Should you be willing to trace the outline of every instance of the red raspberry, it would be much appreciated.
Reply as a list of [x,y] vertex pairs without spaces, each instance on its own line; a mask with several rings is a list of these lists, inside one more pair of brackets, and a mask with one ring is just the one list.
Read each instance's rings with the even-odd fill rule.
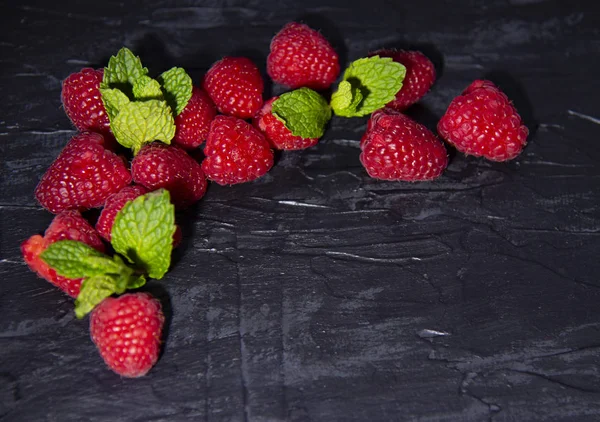
[[132,162],[132,170],[133,180],[151,190],[162,188],[169,190],[172,202],[177,208],[182,209],[188,207],[203,197],[207,187],[206,177],[199,163],[192,158],[183,150],[175,146],[171,146],[158,142],[144,145]]
[[154,365],[158,359],[160,350],[162,331],[165,319],[162,311],[160,302],[147,293],[129,293],[116,298],[110,297],[102,301],[93,311],[90,318],[90,327],[91,337],[105,363],[116,373],[125,377],[134,378],[144,376]]
[[431,131],[404,115],[391,109],[382,109],[373,113],[369,124],[370,128],[362,144],[362,151],[360,160],[370,176],[378,179],[391,180],[416,181],[432,180],[440,176],[448,164],[448,156],[443,144]]
[[241,183],[253,180],[267,173],[273,165],[274,157],[269,144],[262,133],[246,122],[238,118],[226,116],[217,116],[212,123],[204,151],[206,157],[202,164],[202,168],[209,178],[221,185]]
[[44,236],[36,235],[32,236],[21,244],[21,250],[24,260],[32,271],[36,272],[40,276],[73,297],[77,297],[80,291],[82,279],[71,279],[60,276],[40,258],[40,254],[51,244],[60,240],[74,240],[83,242],[101,252],[105,252],[105,247],[97,233],[94,229],[81,215],[77,210],[66,210],[55,216],[48,228],[46,230]]
[[318,143],[319,138],[303,138],[299,136],[294,136],[291,131],[287,128],[283,122],[273,115],[271,111],[273,102],[280,97],[275,97],[265,103],[255,117],[253,121],[254,126],[262,132],[274,148],[281,150],[299,150],[314,146]]
[[110,128],[108,116],[101,98],[99,87],[103,77],[103,69],[95,70],[91,68],[84,68],[79,72],[70,75],[63,81],[61,95],[63,106],[67,115],[78,130],[83,131],[94,131],[104,133],[110,133]]
[[209,69],[204,78],[203,87],[215,104],[217,108],[221,113],[238,117],[243,119],[252,118],[263,104],[263,95],[264,83],[258,67],[250,59],[243,57],[224,57]]
[[[148,192],[148,189],[140,185],[131,185],[124,188],[120,191],[108,197],[95,226],[98,233],[106,240],[110,242],[111,238],[112,229],[116,215],[127,203]],[[178,225],[173,236],[173,247],[177,247],[181,243],[182,235],[181,229]]]
[[52,213],[58,213],[67,209],[76,209],[83,210],[91,208],[101,207],[108,196],[131,183],[131,175],[123,159],[105,148],[105,140],[101,134],[86,132],[75,136],[67,144],[42,177],[35,190],[35,196],[41,205]]
[[183,148],[188,149],[196,148],[203,143],[207,136],[211,122],[216,115],[216,108],[209,96],[201,88],[193,87],[192,96],[186,106],[179,115],[175,117],[176,132],[173,143]]
[[406,68],[406,74],[401,90],[396,94],[396,98],[386,105],[398,111],[402,111],[418,101],[430,90],[436,79],[436,74],[434,65],[424,54],[418,51],[394,50],[380,50],[370,54],[371,56],[378,55],[381,57],[390,57],[396,62],[403,64]]
[[476,80],[459,96],[453,99],[444,115],[438,123],[438,131],[442,137],[455,146],[457,150],[469,155],[481,156],[494,161],[505,161],[515,158],[522,150],[525,145],[529,131],[522,121],[517,111],[504,93],[490,81],[482,80]]
[[339,58],[334,49],[322,34],[306,25],[294,22],[286,24],[273,38],[270,45],[270,53],[267,59],[267,72],[273,81],[291,88],[307,87],[317,90],[327,89],[336,79],[340,72]]
[[101,237],[110,242],[111,240],[111,232],[114,220],[119,211],[124,207],[126,203],[148,192],[146,187],[139,185],[133,185],[125,187],[118,192],[111,195],[106,199],[105,204],[95,225],[96,230]]

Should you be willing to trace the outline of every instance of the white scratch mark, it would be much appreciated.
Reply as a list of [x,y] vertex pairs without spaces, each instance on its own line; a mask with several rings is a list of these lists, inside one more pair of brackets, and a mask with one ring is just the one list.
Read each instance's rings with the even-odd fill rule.
[[417,333],[418,336],[422,338],[430,338],[443,336],[447,336],[451,335],[451,334],[447,332],[429,329],[423,329]]
[[343,257],[355,259],[359,261],[367,262],[390,263],[395,263],[395,262],[411,260],[417,261],[421,261],[422,259],[417,257],[397,258],[399,257],[385,258],[379,258],[363,256],[344,252],[334,251],[326,251],[325,256]]
[[595,117],[591,116],[581,113],[571,110],[568,110],[568,114],[574,116],[578,117],[582,119],[587,120],[593,123],[598,124],[600,125],[600,119]]
[[331,207],[322,205],[314,204],[299,202],[291,200],[279,200],[278,203],[285,205],[314,208],[323,208],[327,209]]
[[539,127],[543,129],[553,128],[558,129],[564,130],[565,129],[563,125],[550,123],[540,123]]
[[331,141],[331,142],[337,145],[354,147],[358,147],[361,141],[357,140],[345,139],[335,139]]

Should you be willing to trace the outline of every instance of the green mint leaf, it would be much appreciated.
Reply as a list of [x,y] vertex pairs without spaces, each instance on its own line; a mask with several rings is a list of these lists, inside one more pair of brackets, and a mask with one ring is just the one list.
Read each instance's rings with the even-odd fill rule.
[[[348,117],[355,117],[367,115],[384,106],[393,99],[402,86],[403,81],[406,73],[406,69],[402,64],[395,62],[390,58],[382,58],[378,56],[373,56],[366,58],[362,58],[355,61],[347,68],[344,74],[343,80],[349,82],[351,87],[360,91],[362,99],[354,111],[350,107],[355,101],[356,94],[353,93],[353,99],[348,107],[340,108],[340,96],[347,96],[347,94],[340,94],[336,91],[332,96],[338,99],[333,111],[338,115]],[[346,84],[343,88],[347,93],[348,88]]]
[[353,87],[351,83],[347,81],[341,81],[336,92],[333,93],[331,100],[331,106],[337,115],[345,117],[351,117],[356,114],[358,106],[359,106],[363,98],[362,94],[359,87]]
[[93,248],[82,242],[70,240],[61,240],[50,245],[42,252],[40,256],[44,262],[54,269],[60,275],[69,278],[81,278],[94,276],[108,272],[115,271],[114,262],[107,256]]
[[116,286],[115,277],[107,275],[98,275],[93,277],[87,278],[82,282],[80,293],[75,301],[75,313],[77,318],[80,319],[93,310],[94,307],[108,297],[115,293],[116,293]]
[[144,275],[133,276],[133,275],[129,277],[128,277],[126,281],[127,281],[126,288],[127,290],[131,290],[136,289],[142,286],[146,283],[146,279]]
[[104,70],[103,80],[101,84],[101,88],[118,88],[127,94],[131,92],[131,88],[139,78],[148,74],[148,69],[142,66],[140,59],[136,56],[127,48],[123,47],[118,52],[116,56],[112,56],[109,60],[108,66]]
[[273,102],[272,108],[272,112],[277,118],[283,122],[293,135],[305,138],[319,138],[323,136],[325,128],[331,117],[331,109],[324,98],[315,91],[308,88],[302,88],[282,94],[278,99]]
[[162,86],[166,100],[173,111],[175,115],[179,115],[186,106],[192,95],[192,80],[185,70],[177,67],[174,67],[169,70],[162,73],[158,78],[159,81]]
[[111,122],[111,128],[116,139],[120,144],[128,148],[132,148],[135,155],[144,144],[157,140],[170,144],[171,139],[174,137],[176,128],[171,110],[164,100],[148,100],[146,101],[135,101],[125,104]]
[[145,100],[152,99],[163,100],[163,94],[161,88],[160,83],[156,80],[144,75],[139,78],[135,82],[133,86],[133,95],[136,100]]
[[170,266],[173,243],[173,235],[175,231],[175,210],[170,201],[170,194],[164,188],[141,196],[126,204],[116,216],[111,233],[112,239],[111,243],[116,251],[124,256],[132,263],[144,269],[150,277],[158,279],[162,278]]
[[101,98],[106,109],[109,119],[111,122],[116,116],[121,108],[123,108],[126,104],[130,102],[129,98],[123,92],[118,89],[114,88],[100,88]]

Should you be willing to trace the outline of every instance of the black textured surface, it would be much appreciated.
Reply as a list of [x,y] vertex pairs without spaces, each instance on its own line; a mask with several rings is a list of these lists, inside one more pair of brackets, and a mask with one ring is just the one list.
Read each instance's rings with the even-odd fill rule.
[[[157,0],[148,2],[15,2],[2,4],[0,52],[1,220],[0,419],[8,421],[375,421],[541,421],[600,420],[600,259],[600,101],[600,18],[592,1],[497,0],[482,2],[364,2],[360,4],[283,1],[178,2]],[[368,178],[359,161],[358,141],[365,126],[365,119],[334,119],[324,139],[313,149],[281,154],[275,169],[255,183],[223,188],[213,184],[199,205],[180,217],[186,239],[167,278],[147,286],[164,301],[170,320],[163,356],[147,377],[135,380],[122,379],[106,369],[89,338],[87,322],[74,319],[72,301],[29,271],[20,258],[19,242],[44,230],[52,217],[32,199],[36,182],[74,132],[60,105],[60,80],[84,66],[101,66],[123,45],[132,48],[155,75],[174,65],[185,67],[197,82],[212,62],[224,55],[245,54],[264,67],[270,39],[286,22],[301,19],[322,31],[339,50],[345,63],[383,46],[418,46],[435,60],[440,77],[432,91],[408,113],[432,129],[452,98],[476,78],[486,77],[498,83],[513,100],[533,133],[522,156],[504,165],[453,154],[448,170],[435,182],[414,184],[381,182]]]

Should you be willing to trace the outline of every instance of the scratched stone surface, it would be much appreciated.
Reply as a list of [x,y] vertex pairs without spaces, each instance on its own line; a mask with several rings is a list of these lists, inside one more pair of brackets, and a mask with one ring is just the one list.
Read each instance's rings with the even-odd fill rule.
[[[592,1],[497,0],[481,2],[396,2],[248,1],[48,2],[28,0],[3,4],[0,16],[0,142],[2,162],[0,220],[0,420],[18,421],[600,421],[600,147],[600,17]],[[247,55],[264,70],[271,36],[290,20],[301,20],[322,31],[338,50],[344,64],[380,47],[419,48],[434,60],[440,77],[431,92],[407,113],[432,129],[452,99],[477,77],[498,83],[514,102],[532,132],[523,154],[509,163],[492,163],[450,151],[451,163],[441,179],[427,183],[392,183],[370,179],[360,165],[358,144],[366,120],[334,118],[320,144],[306,151],[279,153],[273,171],[256,182],[230,187],[210,186],[206,197],[193,208],[178,216],[185,237],[167,277],[146,287],[163,301],[169,319],[162,358],[144,379],[124,380],[106,369],[89,337],[87,321],[74,318],[72,301],[29,271],[19,256],[19,242],[45,229],[52,217],[37,204],[32,194],[39,178],[74,132],[60,105],[61,79],[85,66],[101,67],[123,44],[136,52],[154,76],[176,64],[187,69],[197,83],[212,63],[224,55]],[[281,86],[268,86],[269,93],[283,92]]]

